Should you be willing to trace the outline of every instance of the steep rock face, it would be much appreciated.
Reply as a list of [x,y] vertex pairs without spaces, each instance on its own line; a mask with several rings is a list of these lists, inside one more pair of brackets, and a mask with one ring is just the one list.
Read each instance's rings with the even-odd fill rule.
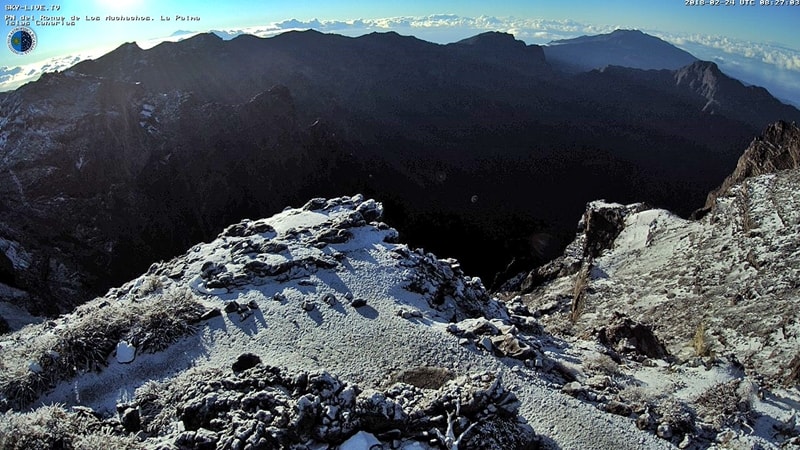
[[1,209],[0,230],[4,259],[13,263],[0,265],[1,298],[40,316],[65,311],[128,277],[133,268],[145,269],[153,260],[173,255],[252,211],[273,211],[295,198],[312,177],[324,183],[327,175],[318,173],[318,162],[308,158],[308,147],[328,150],[326,165],[336,160],[337,149],[323,123],[306,130],[297,125],[292,95],[285,87],[276,86],[239,105],[226,105],[201,102],[193,92],[175,91],[161,95],[146,92],[140,83],[118,82],[72,72],[48,76],[7,96],[3,104],[3,135],[7,140],[0,168]]
[[742,182],[748,178],[789,169],[796,169],[800,167],[800,128],[794,123],[788,123],[781,121],[767,127],[763,135],[753,140],[739,160],[733,173],[727,177],[719,188],[710,193],[705,206],[710,209],[715,203],[717,198],[727,194],[731,187]]
[[[716,197],[709,213],[699,221],[685,221],[661,209],[637,210],[624,216],[622,230],[589,261],[575,250],[552,263],[553,273],[544,278],[538,271],[528,275],[526,289],[532,310],[539,309],[554,301],[571,303],[569,310],[576,332],[606,326],[618,311],[623,311],[635,321],[651,324],[658,338],[664,342],[669,353],[683,359],[711,355],[734,355],[750,376],[762,377],[774,385],[797,384],[791,369],[798,343],[796,303],[800,294],[796,280],[800,276],[797,246],[800,231],[799,200],[795,193],[800,183],[800,170],[791,169],[744,178]],[[568,249],[584,248],[588,237],[584,231]],[[782,125],[774,130],[786,130]]]
[[756,86],[746,86],[739,81],[728,76],[721,72],[714,62],[698,61],[674,72],[673,76],[676,86],[682,89],[686,89],[699,95],[707,101],[703,106],[702,110],[711,114],[722,114],[740,121],[753,124],[757,123],[758,111],[762,109],[768,109],[776,111],[783,120],[797,120],[799,116],[796,109],[777,100],[764,88]]
[[600,200],[588,203],[586,209],[578,224],[578,229],[574,239],[566,248],[562,255],[526,274],[520,274],[506,282],[499,290],[506,291],[519,290],[526,293],[543,284],[559,277],[571,276],[590,264],[606,250],[613,248],[614,242],[625,227],[625,222],[628,216],[651,208],[644,204],[621,205]]

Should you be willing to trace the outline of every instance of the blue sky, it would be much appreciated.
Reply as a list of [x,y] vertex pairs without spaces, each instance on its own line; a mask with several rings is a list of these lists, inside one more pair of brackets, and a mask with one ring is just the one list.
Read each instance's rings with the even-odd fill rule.
[[[14,76],[23,72],[34,74],[33,63],[90,49],[110,50],[126,42],[142,42],[171,35],[175,31],[241,30],[245,28],[274,25],[272,32],[291,27],[287,19],[297,19],[299,28],[316,18],[324,23],[322,31],[354,35],[366,32],[394,29],[405,34],[413,34],[423,39],[444,43],[470,36],[492,28],[513,33],[528,43],[544,44],[551,39],[606,32],[619,28],[637,28],[677,44],[701,58],[714,60],[730,73],[751,83],[765,85],[778,96],[800,103],[800,37],[795,30],[800,23],[800,6],[775,6],[744,6],[737,0],[735,5],[709,6],[686,6],[686,0],[666,0],[628,1],[614,0],[489,1],[483,0],[442,1],[377,1],[367,2],[316,0],[302,2],[251,0],[230,0],[225,2],[146,0],[3,0],[3,5],[58,5],[61,9],[44,13],[52,16],[80,17],[75,26],[42,27],[30,24],[37,35],[37,47],[32,53],[22,56],[14,54],[7,48],[0,49],[0,87]],[[152,16],[153,22],[108,22],[104,20],[107,15],[133,15]],[[175,15],[200,17],[200,22],[183,22],[175,20]],[[349,26],[355,19],[367,19],[370,27]],[[7,15],[33,15],[35,19],[43,13],[3,11]],[[3,21],[3,36],[8,36],[12,28]],[[100,16],[100,22],[88,22],[85,16]],[[46,67],[62,68],[70,59]],[[433,21],[416,19],[432,16],[445,18]],[[161,21],[160,16],[171,17],[171,21]]]
[[[75,27],[32,27],[38,36],[38,57],[44,57],[102,43],[118,43],[159,37],[179,29],[206,29],[252,26],[292,19],[351,20],[361,18],[380,18],[398,16],[421,16],[435,14],[453,14],[467,17],[488,16],[563,20],[568,19],[588,24],[657,30],[674,33],[698,33],[725,36],[742,40],[781,44],[800,51],[800,39],[796,31],[800,21],[800,6],[686,6],[685,0],[607,1],[578,0],[566,1],[488,1],[483,0],[447,1],[378,1],[368,2],[311,0],[306,2],[238,0],[221,2],[134,0],[56,0],[48,3],[62,7],[59,11],[52,11],[51,15],[78,16],[82,18]],[[85,22],[86,15],[106,16],[110,14],[136,14],[153,16],[157,21],[149,23]],[[46,3],[40,0],[3,0],[4,4],[32,5]],[[201,22],[175,22],[174,15],[200,16]],[[11,53],[4,52],[0,65],[9,65]],[[159,21],[161,15],[174,18],[169,22]],[[4,22],[4,37],[11,30]]]

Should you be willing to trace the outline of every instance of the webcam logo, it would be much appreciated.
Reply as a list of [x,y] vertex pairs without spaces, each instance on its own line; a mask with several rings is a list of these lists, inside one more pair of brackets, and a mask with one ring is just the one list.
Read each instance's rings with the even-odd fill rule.
[[36,35],[33,30],[27,27],[18,27],[13,29],[12,29],[8,36],[7,42],[10,50],[14,53],[20,55],[25,55],[30,53],[35,49],[37,41],[36,39]]

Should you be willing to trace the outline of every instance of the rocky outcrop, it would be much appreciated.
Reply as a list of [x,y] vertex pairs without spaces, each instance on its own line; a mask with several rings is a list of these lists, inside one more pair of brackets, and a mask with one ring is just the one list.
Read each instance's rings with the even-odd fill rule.
[[615,313],[612,316],[610,323],[606,326],[594,331],[598,338],[599,342],[620,353],[636,353],[651,358],[661,359],[665,358],[668,354],[666,349],[650,327],[644,324],[635,322],[621,313]]
[[[358,433],[365,433],[388,449],[399,449],[416,442],[424,448],[439,448],[448,430],[461,439],[462,448],[490,450],[500,448],[531,449],[538,448],[536,435],[530,426],[517,421],[519,402],[494,375],[485,373],[458,377],[435,389],[424,389],[400,382],[383,391],[363,389],[326,372],[295,372],[259,364],[250,369],[235,373],[190,373],[171,382],[154,385],[140,391],[133,402],[118,406],[120,411],[137,410],[141,418],[139,426],[155,437],[152,441],[172,442],[179,448],[286,448],[311,442],[338,446]],[[181,424],[182,432],[174,433],[175,424]]]
[[[456,260],[446,259],[397,243],[398,232],[381,222],[383,204],[359,195],[328,199],[316,198],[267,219],[245,220],[225,228],[213,242],[198,245],[171,261],[154,263],[145,274],[78,308],[75,312],[9,335],[2,343],[5,358],[0,379],[0,408],[9,415],[38,401],[50,387],[73,380],[76,391],[86,370],[102,378],[127,373],[139,388],[132,399],[118,403],[115,416],[103,421],[104,432],[119,439],[138,439],[142,445],[184,448],[291,448],[323,444],[351,450],[366,442],[388,449],[538,448],[539,438],[520,415],[521,400],[502,383],[503,371],[458,369],[456,361],[473,358],[474,349],[461,346],[446,331],[490,343],[483,358],[494,360],[496,355],[523,360],[530,369],[541,368],[542,348],[514,326],[504,305],[489,296],[478,278],[465,276]],[[116,383],[102,382],[87,390],[92,404]],[[330,375],[336,368],[362,379],[358,385]],[[367,370],[389,379],[389,384],[362,378]],[[63,442],[89,437],[94,432],[80,430]],[[454,352],[461,356],[426,358],[425,353]],[[276,360],[290,361],[292,369],[272,366]],[[19,448],[20,442],[0,440],[6,447]],[[193,369],[185,367],[186,358],[199,362]],[[7,425],[0,416],[0,435]],[[95,416],[109,414],[88,409]]]
[[742,182],[748,178],[784,170],[800,168],[800,129],[796,124],[780,121],[768,126],[763,135],[755,139],[741,156],[733,173],[724,180],[721,186],[709,194],[704,209],[706,211],[713,206],[717,198],[728,194],[731,187]]
[[588,203],[585,211],[578,224],[578,230],[574,239],[566,248],[561,256],[537,268],[526,274],[519,275],[503,285],[500,290],[505,292],[516,290],[527,293],[539,286],[560,277],[570,276],[577,273],[583,266],[599,256],[606,250],[613,248],[614,242],[625,226],[625,219],[630,215],[649,209],[650,207],[642,203],[627,205],[609,203],[602,200]]

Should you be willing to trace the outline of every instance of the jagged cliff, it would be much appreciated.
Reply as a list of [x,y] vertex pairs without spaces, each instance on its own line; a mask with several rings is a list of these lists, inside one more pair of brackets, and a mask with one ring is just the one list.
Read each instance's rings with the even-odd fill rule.
[[763,174],[773,173],[784,170],[800,168],[800,128],[794,123],[789,123],[781,121],[768,126],[763,135],[754,139],[739,160],[733,173],[724,180],[721,186],[709,194],[705,208],[712,208],[717,198],[728,193],[731,187],[744,181],[745,179]]

